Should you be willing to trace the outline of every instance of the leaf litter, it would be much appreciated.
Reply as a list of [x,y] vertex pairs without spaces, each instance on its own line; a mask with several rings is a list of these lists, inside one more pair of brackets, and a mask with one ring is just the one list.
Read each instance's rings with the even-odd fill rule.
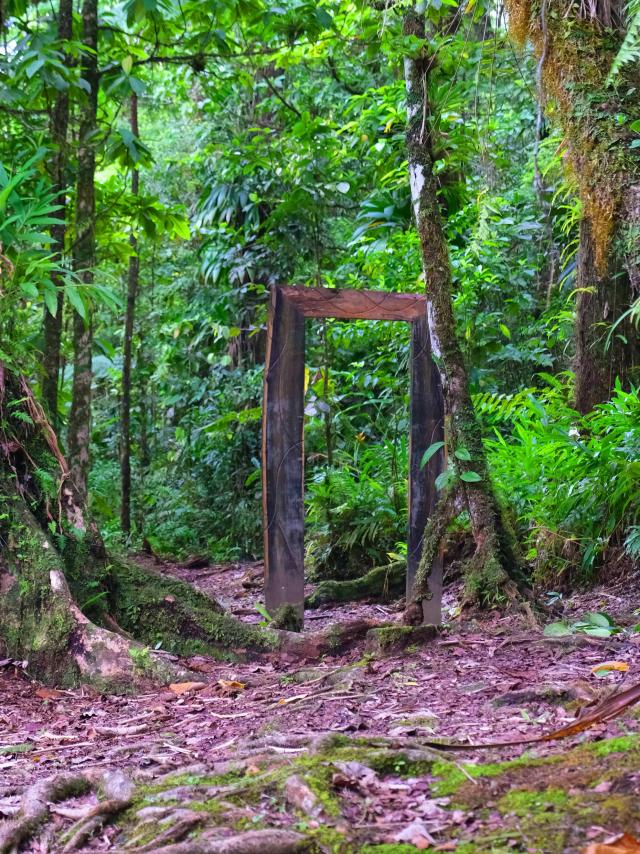
[[[162,813],[166,826],[152,851],[186,843],[193,836],[234,838],[240,827],[271,834],[260,845],[308,845],[300,850],[357,851],[366,845],[393,845],[421,850],[581,852],[611,854],[640,850],[630,847],[640,832],[637,813],[613,809],[611,801],[640,795],[640,740],[633,761],[624,761],[625,750],[608,750],[609,739],[634,739],[639,727],[630,705],[639,698],[636,639],[623,632],[601,638],[578,633],[550,638],[514,617],[488,616],[481,621],[452,622],[437,640],[380,658],[365,654],[363,643],[316,661],[272,655],[233,664],[192,656],[194,680],[135,696],[107,696],[88,689],[64,691],[31,683],[21,663],[3,662],[0,672],[0,830],[19,816],[25,791],[62,773],[124,774],[134,791],[135,818],[113,806],[101,808],[95,791],[50,806],[45,835],[49,840],[82,831],[82,850],[142,850],[139,841]],[[262,618],[254,606],[260,588],[243,586],[248,568],[238,564],[209,568],[168,567],[212,594],[225,589],[225,605],[252,623]],[[310,632],[354,618],[398,617],[398,606],[356,603],[322,608],[306,626]],[[578,622],[580,613],[597,612],[599,591],[567,603],[567,621]],[[624,623],[636,605],[618,591],[616,623]],[[61,850],[38,834],[21,851]],[[527,796],[536,798],[542,814],[532,822]],[[209,805],[204,813],[196,804],[204,791]],[[520,745],[534,744],[534,751],[522,759]],[[452,589],[446,604],[453,611],[457,590]],[[553,743],[560,736],[574,739],[565,746]],[[482,765],[474,752],[474,744],[483,747]]]

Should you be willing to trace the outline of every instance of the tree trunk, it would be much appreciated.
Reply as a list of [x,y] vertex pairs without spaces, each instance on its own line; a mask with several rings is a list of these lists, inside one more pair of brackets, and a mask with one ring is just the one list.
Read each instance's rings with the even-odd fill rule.
[[[56,261],[60,262],[64,254],[66,230],[66,191],[68,158],[67,135],[69,119],[69,94],[66,88],[57,93],[51,117],[51,134],[54,150],[52,169],[52,182],[57,194],[57,203],[61,209],[55,214],[61,221],[51,228],[52,243],[51,251]],[[57,310],[55,315],[45,308],[43,327],[44,342],[43,359],[42,396],[50,417],[55,423],[57,419],[57,406],[64,299],[62,277],[56,274],[51,278],[58,289],[57,302]],[[72,39],[73,0],[60,0],[58,22],[58,40],[62,46]],[[68,62],[67,54],[64,62]]]
[[[89,85],[90,89],[82,109],[78,155],[78,171],[76,201],[76,223],[73,259],[75,270],[84,286],[93,284],[95,259],[95,137],[97,129],[97,105],[99,78],[97,59],[98,25],[97,0],[85,0],[82,9],[83,33],[83,45],[87,49],[83,56],[82,76]],[[88,308],[86,320],[82,318],[78,312],[74,312],[74,363],[71,411],[68,432],[68,445],[72,477],[78,491],[80,501],[84,504],[87,498],[90,461],[91,404],[92,386],[92,353],[93,335],[91,313]]]
[[[130,238],[131,256],[129,260],[126,312],[125,316],[122,385],[121,423],[121,527],[124,534],[129,534],[131,529],[131,392],[132,354],[136,299],[139,280],[139,266],[138,243],[133,224]],[[131,97],[131,115],[130,124],[132,133],[137,137],[139,133],[138,118],[138,97],[134,92]],[[131,191],[133,196],[137,196],[139,191],[139,171],[135,167],[132,172]]]
[[[505,599],[505,593],[514,591],[509,575],[517,569],[513,546],[505,530],[489,478],[480,430],[471,401],[466,367],[456,334],[452,296],[452,280],[448,249],[437,194],[437,183],[433,170],[430,105],[428,98],[428,82],[433,60],[427,53],[424,8],[419,6],[404,13],[404,33],[421,39],[426,46],[421,56],[405,60],[408,123],[407,144],[412,202],[421,246],[428,301],[428,313],[433,352],[441,369],[446,408],[449,419],[448,443],[459,479],[457,483],[462,492],[469,512],[476,551],[468,567],[466,580],[468,600],[487,604]],[[428,583],[432,557],[437,553],[444,528],[435,521],[425,531],[423,559],[416,575],[415,596],[416,601],[429,597]],[[449,502],[442,499],[437,515],[446,514]],[[462,459],[452,456],[457,449]]]
[[161,654],[149,652],[160,644],[178,653],[207,652],[217,657],[287,647],[288,634],[265,630],[240,622],[226,613],[217,602],[178,579],[118,559],[106,552],[100,534],[83,507],[54,432],[25,379],[8,372],[0,362],[0,420],[3,425],[3,440],[0,444],[0,656],[28,662],[28,673],[49,683],[66,686],[88,683],[106,691],[132,691],[148,684],[189,678],[184,670]]
[[615,87],[606,85],[611,65],[624,36],[623,0],[602,0],[587,4],[567,4],[563,10],[546,0],[534,4],[527,0],[510,0],[507,4],[511,34],[521,43],[530,38],[541,64],[541,97],[554,103],[554,114],[564,134],[568,160],[577,177],[583,212],[576,279],[577,300],[575,334],[575,406],[584,413],[609,397],[617,377],[627,386],[639,359],[637,335],[629,319],[612,328],[640,293],[638,234],[640,230],[640,157],[630,146],[633,135],[628,126],[640,117],[637,95],[637,68],[633,63],[619,71]]

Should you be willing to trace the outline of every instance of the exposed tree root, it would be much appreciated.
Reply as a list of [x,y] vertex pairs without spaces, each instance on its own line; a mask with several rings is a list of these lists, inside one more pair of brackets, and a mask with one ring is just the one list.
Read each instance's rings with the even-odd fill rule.
[[[117,823],[116,849],[144,854],[189,854],[196,851],[205,854],[290,854],[316,850],[314,838],[286,828],[276,827],[245,832],[238,829],[238,822],[247,820],[246,806],[257,802],[265,793],[282,800],[291,822],[301,817],[333,825],[332,808],[327,811],[316,787],[328,786],[326,796],[334,799],[333,774],[390,769],[400,760],[417,768],[427,768],[434,762],[451,762],[439,751],[422,746],[417,739],[345,737],[328,731],[303,734],[273,732],[259,737],[251,735],[237,743],[235,758],[211,765],[187,766],[158,777],[140,775],[151,786],[140,790],[121,771],[61,773],[35,784],[24,792],[18,814],[0,829],[0,854],[11,854],[40,832],[48,837],[52,849],[64,853],[91,849],[91,838],[110,821]],[[65,800],[99,790],[102,798],[96,805],[52,806]],[[75,820],[63,832],[45,824],[53,811],[60,817]],[[198,838],[190,838],[196,830]]]
[[404,594],[406,575],[406,561],[396,561],[384,566],[375,567],[363,576],[356,579],[342,581],[328,580],[321,582],[312,594],[305,598],[305,608],[313,609],[330,603],[355,601],[372,597],[387,599]]
[[197,840],[151,849],[157,854],[301,854],[309,851],[308,843],[304,836],[296,832],[283,830],[258,830],[236,834],[222,838],[209,838],[201,837]]
[[85,843],[99,831],[107,820],[125,810],[131,803],[131,798],[123,800],[117,799],[107,800],[99,803],[93,807],[80,819],[73,825],[65,835],[66,842],[63,849],[63,853],[81,850]]
[[324,631],[308,635],[277,630],[272,633],[277,637],[277,648],[282,652],[310,659],[317,658],[329,653],[334,654],[347,648],[365,635],[370,629],[381,628],[389,625],[389,623],[365,619],[360,619],[333,625]]
[[49,815],[49,803],[58,801],[85,793],[95,785],[98,775],[94,772],[86,772],[78,773],[64,772],[38,782],[26,790],[23,796],[18,816],[0,828],[0,854],[8,854],[19,847],[21,843],[33,836],[45,822]]

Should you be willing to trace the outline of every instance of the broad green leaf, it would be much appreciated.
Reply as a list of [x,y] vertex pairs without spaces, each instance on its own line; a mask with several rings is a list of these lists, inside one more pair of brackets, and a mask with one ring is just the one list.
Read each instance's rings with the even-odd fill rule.
[[458,447],[454,452],[454,456],[458,459],[462,461],[471,461],[471,455],[467,448],[463,447]]
[[461,480],[468,483],[473,483],[480,482],[482,479],[478,473],[474,471],[463,472],[460,476]]
[[590,636],[602,638],[606,638],[610,637],[612,633],[611,629],[604,628],[600,627],[595,627],[593,628],[584,628],[584,633]]
[[420,468],[423,468],[429,461],[440,449],[444,447],[445,443],[446,442],[440,441],[433,443],[427,448],[422,457],[420,463]]
[[73,307],[84,321],[87,317],[85,304],[77,289],[74,285],[68,285],[65,289],[66,296]]
[[544,627],[543,634],[548,637],[561,637],[571,635],[572,633],[571,627],[565,623],[560,621],[558,622],[551,623]]
[[24,282],[20,284],[20,289],[27,297],[35,299],[39,296],[38,288],[31,282]]
[[586,621],[592,625],[598,627],[609,628],[609,629],[615,626],[614,622],[607,614],[599,612],[591,612],[586,615]]

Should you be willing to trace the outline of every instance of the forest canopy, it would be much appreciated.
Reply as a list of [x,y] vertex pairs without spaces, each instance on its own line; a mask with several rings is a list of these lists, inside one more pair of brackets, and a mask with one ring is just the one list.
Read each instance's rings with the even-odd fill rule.
[[[7,0],[0,6],[2,127],[0,133],[0,334],[4,473],[63,552],[74,506],[108,553],[143,549],[160,558],[202,556],[218,562],[261,558],[260,418],[269,288],[278,283],[428,294],[431,341],[446,393],[448,463],[438,478],[440,509],[422,560],[426,567],[446,537],[476,542],[465,568],[468,600],[485,606],[505,602],[518,589],[558,590],[589,582],[639,556],[637,355],[640,114],[637,98],[640,12],[636,2],[430,0],[425,4],[233,0],[211,3],[140,0],[52,4]],[[406,556],[409,331],[401,324],[323,320],[308,324],[305,413],[306,567],[311,579],[351,579]],[[82,609],[100,623],[111,594],[100,580],[66,568]]]

